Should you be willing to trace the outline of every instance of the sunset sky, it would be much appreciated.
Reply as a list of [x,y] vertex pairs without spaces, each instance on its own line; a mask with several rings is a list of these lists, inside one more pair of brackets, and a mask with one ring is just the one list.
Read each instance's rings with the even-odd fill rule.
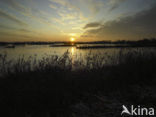
[[156,0],[0,0],[0,41],[70,41],[71,39],[75,39],[75,41],[90,41],[113,40],[133,40],[152,37],[156,37]]

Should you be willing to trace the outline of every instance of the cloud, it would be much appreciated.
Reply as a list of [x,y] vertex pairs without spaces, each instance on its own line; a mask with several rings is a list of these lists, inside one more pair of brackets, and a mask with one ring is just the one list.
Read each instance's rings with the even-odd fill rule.
[[23,29],[19,29],[18,31],[26,33],[36,33],[30,30],[26,29],[21,28]]
[[3,40],[3,38],[9,39],[10,38],[12,40],[14,38],[22,40],[25,38],[29,39],[33,39],[34,37],[35,36],[31,36],[23,34],[19,34],[11,32],[1,32],[0,30],[0,36],[1,34],[0,40]]
[[68,3],[64,0],[50,0],[48,1],[54,2],[63,6],[64,6]]
[[121,3],[125,2],[127,0],[110,0],[109,4],[111,5],[110,11],[111,11],[119,7]]
[[31,37],[32,35],[32,37],[39,34],[40,33],[38,33],[35,31],[28,29],[23,28],[19,28],[15,27],[7,26],[0,24],[0,32],[1,36],[0,41],[2,38],[3,37],[12,37],[10,36],[14,37],[13,36],[17,38],[21,37],[22,39],[22,36],[26,37],[27,36]]
[[102,25],[100,24],[102,23],[96,22],[92,22],[90,23],[85,25],[84,28],[84,29],[93,28],[97,28]]
[[15,30],[16,28],[4,25],[0,24],[0,31],[2,28],[2,30],[6,29],[7,30]]
[[17,11],[21,12],[27,13],[27,10],[24,6],[13,0],[2,0],[0,1],[8,5],[14,9],[19,10]]
[[50,3],[50,8],[54,9],[58,9],[57,8],[55,5],[51,4]]
[[56,26],[60,29],[58,30],[63,30],[65,29],[64,33],[65,32],[72,32],[74,30],[81,30],[76,27],[80,27],[80,26],[85,24],[84,21],[85,23],[87,19],[84,15],[82,11],[82,9],[80,9],[78,4],[81,4],[79,0],[74,1],[64,0],[48,0],[52,3],[52,6],[50,6],[51,4],[49,5],[53,10],[53,7],[57,6],[57,10],[55,10],[57,15],[59,16],[57,17],[53,17],[52,16],[51,21],[56,24],[57,23],[58,25]]
[[11,15],[4,12],[0,10],[0,17],[8,19],[20,25],[27,26],[27,24],[21,21],[14,16]]
[[[43,24],[50,25],[51,25],[46,17],[45,18],[43,13],[41,13],[41,11],[36,8],[35,8],[32,6],[26,7],[28,6],[24,6],[18,2],[14,0],[1,0],[0,2],[2,2],[6,4],[10,7],[14,9],[21,14],[25,16],[35,20],[36,21],[37,21]],[[33,4],[32,2],[31,4]],[[52,8],[52,5],[51,6]],[[14,18],[15,20],[15,17]]]
[[[89,8],[94,15],[98,13],[104,6],[104,1],[102,1],[96,0],[98,1],[92,0],[86,0],[86,4],[88,4]],[[84,2],[84,1],[83,0],[83,2]]]
[[72,8],[73,8],[73,5],[71,4],[72,3],[67,0],[48,0],[54,3],[58,4],[65,7]]
[[100,25],[100,27],[98,23],[97,24],[91,23],[86,25],[85,27],[88,28],[93,26],[97,27],[98,25],[99,27],[95,29],[91,29],[87,30],[86,31],[83,35],[95,35],[98,37],[96,38],[109,39],[113,39],[111,40],[118,39],[138,39],[148,37],[156,37],[156,6],[153,7],[145,11],[143,11],[132,16],[123,17],[117,20],[110,21]]

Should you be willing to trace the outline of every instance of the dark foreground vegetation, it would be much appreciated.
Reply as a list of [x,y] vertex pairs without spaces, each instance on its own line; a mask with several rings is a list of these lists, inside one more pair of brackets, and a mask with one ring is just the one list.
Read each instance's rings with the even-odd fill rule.
[[27,60],[20,58],[16,61],[6,61],[6,55],[0,55],[0,69],[1,73],[0,86],[0,101],[1,111],[0,116],[3,117],[121,117],[122,105],[140,105],[146,107],[154,107],[156,103],[156,50],[153,49],[149,50],[135,49],[137,50],[122,50],[118,53],[111,56],[98,53],[94,55],[90,53],[91,54],[86,55],[85,61],[84,59],[79,59],[73,62],[68,52],[64,53],[61,57],[54,56],[50,56],[39,61],[31,57]]

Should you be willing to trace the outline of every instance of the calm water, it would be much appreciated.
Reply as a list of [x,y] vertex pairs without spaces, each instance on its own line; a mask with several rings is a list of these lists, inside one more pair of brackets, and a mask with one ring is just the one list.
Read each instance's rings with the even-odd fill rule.
[[[27,58],[31,56],[36,56],[37,59],[40,59],[47,56],[52,55],[56,55],[60,56],[67,51],[69,51],[69,52],[73,59],[75,59],[79,57],[79,56],[83,57],[89,53],[92,52],[92,53],[96,53],[96,54],[98,53],[104,55],[109,55],[107,54],[112,55],[120,51],[122,49],[117,48],[97,49],[76,49],[76,47],[51,47],[48,45],[27,45],[23,46],[19,45],[21,46],[17,46],[14,48],[6,48],[2,46],[0,46],[0,54],[7,53],[7,58],[13,60],[19,58],[20,56],[24,56],[24,58]],[[145,50],[149,50],[149,48],[148,48]],[[132,49],[137,49],[135,48],[134,48]]]
[[26,45],[24,46],[17,46],[14,48],[10,48],[0,47],[0,54],[7,53],[7,58],[10,59],[16,59],[20,57],[21,56],[25,56],[23,57],[27,58],[31,56],[36,56],[38,60],[39,59],[40,59],[47,56],[52,55],[56,55],[60,56],[67,51],[69,51],[69,52],[71,56],[76,58],[76,57],[80,56],[84,57],[86,55],[90,52],[95,53],[99,53],[100,51],[100,54],[113,53],[119,51],[119,49],[76,49],[76,47],[51,47],[48,45]]

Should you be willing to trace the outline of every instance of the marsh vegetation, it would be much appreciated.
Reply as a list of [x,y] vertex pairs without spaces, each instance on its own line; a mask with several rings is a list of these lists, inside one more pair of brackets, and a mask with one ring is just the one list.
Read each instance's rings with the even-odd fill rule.
[[67,51],[61,56],[53,55],[45,57],[39,60],[35,59],[35,57],[29,57],[29,59],[24,59],[24,57],[20,57],[16,60],[7,60],[7,54],[0,54],[0,71],[1,75],[0,82],[0,101],[3,113],[0,113],[2,115],[4,114],[8,117],[14,117],[12,116],[21,117],[104,117],[102,116],[112,117],[112,115],[120,116],[121,108],[123,104],[136,104],[149,106],[153,106],[156,102],[156,86],[155,88],[156,80],[156,49],[143,50],[145,49],[122,49],[118,52],[110,56],[106,54],[104,55],[100,53],[89,53],[83,58],[79,57],[79,59],[73,61],[71,54]]

